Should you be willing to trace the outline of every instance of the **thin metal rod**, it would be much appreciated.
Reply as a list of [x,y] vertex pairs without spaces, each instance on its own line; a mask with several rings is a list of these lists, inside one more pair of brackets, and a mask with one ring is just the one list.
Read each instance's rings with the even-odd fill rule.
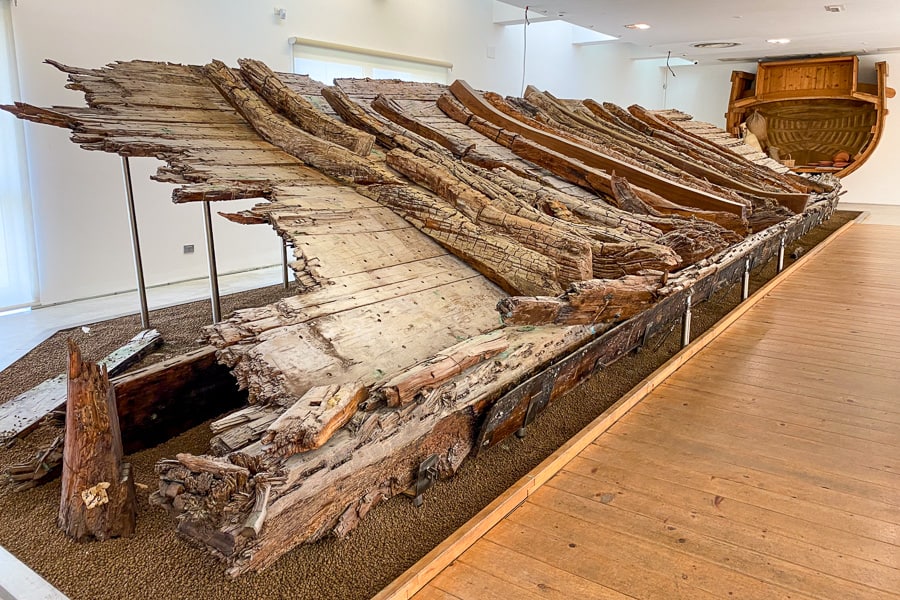
[[784,261],[786,241],[783,236],[780,241],[777,258],[777,274],[783,271],[784,265]]
[[212,312],[212,317],[213,323],[218,323],[221,319],[221,311],[215,254],[214,241],[210,205],[209,201],[203,200],[203,209],[209,274]]
[[749,297],[750,277],[750,259],[748,258],[745,262],[745,268],[742,277],[742,284],[741,301],[745,300]]
[[141,254],[135,207],[131,174],[128,156],[122,156],[123,177],[125,186],[128,216],[130,224],[133,258],[140,304],[141,323],[143,329],[148,329],[150,325],[148,304],[142,264]]
[[289,288],[289,280],[288,257],[287,240],[282,240],[282,264],[283,286],[284,290]]
[[691,328],[692,314],[691,310],[692,302],[692,293],[688,293],[685,300],[685,307],[682,320],[682,324],[681,347],[685,347],[690,343],[691,337]]

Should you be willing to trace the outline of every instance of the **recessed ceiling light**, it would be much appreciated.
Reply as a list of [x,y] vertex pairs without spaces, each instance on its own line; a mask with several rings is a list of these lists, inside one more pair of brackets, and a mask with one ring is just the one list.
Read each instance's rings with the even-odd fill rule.
[[633,23],[635,24],[631,24],[625,25],[625,28],[636,30],[646,30],[650,28],[650,25],[645,23]]
[[690,45],[695,48],[706,49],[720,49],[731,48],[741,45],[737,42],[703,42],[701,43],[695,43]]
[[774,44],[786,44],[790,43],[791,40],[787,38],[775,38],[771,39],[766,39],[767,43]]

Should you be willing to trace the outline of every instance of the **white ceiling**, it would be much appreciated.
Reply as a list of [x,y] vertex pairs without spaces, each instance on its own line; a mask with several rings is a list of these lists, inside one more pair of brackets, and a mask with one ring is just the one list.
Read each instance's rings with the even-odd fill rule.
[[[705,64],[742,58],[752,61],[783,56],[834,54],[838,53],[871,54],[900,51],[900,0],[544,0],[538,4],[524,0],[502,0],[507,4],[528,9],[529,15],[556,18],[620,38],[609,43],[627,43],[634,58],[665,57],[669,50],[673,57],[682,57]],[[697,49],[690,45],[701,42],[740,42],[740,46],[729,49]],[[641,22],[652,25],[648,31],[627,30],[624,25]],[[840,4],[846,8],[842,13],[831,13],[824,10],[826,5]],[[765,41],[774,38],[790,38],[790,44],[774,45]]]

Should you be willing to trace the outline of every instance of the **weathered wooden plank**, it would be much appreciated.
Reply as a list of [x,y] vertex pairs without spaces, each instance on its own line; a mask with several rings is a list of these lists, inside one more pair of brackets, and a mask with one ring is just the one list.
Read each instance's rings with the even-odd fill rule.
[[541,131],[519,122],[501,113],[482,98],[467,84],[461,80],[457,80],[449,88],[456,98],[475,114],[501,127],[512,135],[521,135],[563,155],[578,160],[589,166],[599,168],[625,177],[634,184],[654,191],[677,203],[709,210],[722,211],[743,215],[746,210],[745,206],[702,192],[688,188],[672,181],[661,178],[643,169],[617,160],[560,137]]
[[[62,410],[66,401],[66,375],[62,374],[56,377],[46,380],[37,386],[0,405],[0,438],[16,437],[34,429],[46,415],[54,411]],[[114,376],[121,373],[160,345],[163,340],[157,329],[141,331],[125,345],[119,348],[98,363],[105,366],[109,375]]]
[[728,252],[711,268],[697,267],[684,278],[691,283],[676,284],[678,289],[644,312],[600,335],[572,354],[556,361],[553,365],[524,382],[495,402],[486,415],[475,447],[476,451],[494,445],[523,426],[531,403],[530,419],[543,410],[551,401],[572,388],[597,369],[602,369],[641,344],[645,337],[661,330],[681,318],[687,294],[692,294],[694,303],[709,297],[718,290],[739,281],[747,260],[755,267],[766,263],[777,253],[782,231],[787,244],[799,237],[811,228],[829,218],[836,204],[836,196],[822,202],[778,226],[779,232],[768,232],[750,237],[742,243],[742,250]]
[[67,536],[77,541],[100,540],[134,534],[137,505],[130,464],[123,462],[123,449],[117,414],[114,388],[110,383],[106,369],[100,365],[83,360],[81,353],[75,342],[69,339],[66,420],[60,503],[57,523]]

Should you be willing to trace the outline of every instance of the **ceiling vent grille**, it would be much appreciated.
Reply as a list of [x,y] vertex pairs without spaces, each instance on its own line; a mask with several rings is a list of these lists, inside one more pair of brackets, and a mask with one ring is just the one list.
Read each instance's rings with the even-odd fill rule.
[[825,5],[824,8],[827,12],[836,13],[840,13],[845,11],[846,9],[845,5],[841,4],[836,4],[832,5]]

